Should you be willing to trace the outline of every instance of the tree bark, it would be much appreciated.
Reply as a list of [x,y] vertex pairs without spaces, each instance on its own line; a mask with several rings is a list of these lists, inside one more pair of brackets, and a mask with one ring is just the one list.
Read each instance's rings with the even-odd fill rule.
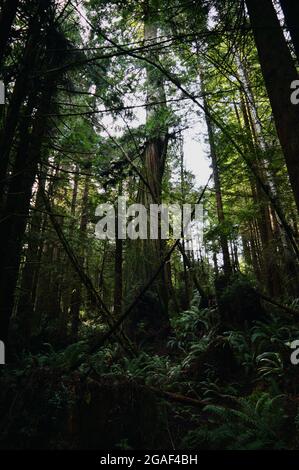
[[115,247],[115,271],[114,294],[114,313],[116,317],[120,316],[122,312],[122,295],[123,287],[122,289],[123,284],[122,275],[123,253],[123,244],[122,239],[116,238]]
[[[167,129],[163,128],[163,124],[157,115],[163,108],[161,104],[151,105],[147,107],[146,121],[151,129],[151,133],[146,144],[143,157],[142,179],[140,179],[137,199],[138,203],[143,204],[149,213],[150,204],[161,204],[162,182],[164,171],[167,146]],[[147,332],[151,331],[154,337],[158,340],[159,332],[169,330],[168,305],[168,291],[167,272],[165,267],[151,287],[151,292],[146,293],[143,300],[143,306],[138,306],[127,324],[128,334],[133,336],[137,339],[136,333],[138,329],[137,325],[144,322],[148,325]],[[134,253],[131,251],[127,269],[132,272],[131,292],[138,289],[137,285],[145,285],[161,263],[163,258],[164,242],[159,235],[158,239],[150,239],[148,225],[148,236],[146,240],[135,240],[130,243],[129,251],[134,249]],[[147,103],[164,102],[165,94],[162,75],[157,73],[156,69],[148,64],[146,68],[147,82]],[[153,12],[147,4],[145,8],[144,36],[145,43],[153,44],[157,37],[158,28]]]
[[0,294],[1,313],[0,318],[0,339],[6,342],[8,337],[8,331],[10,319],[13,311],[15,290],[17,283],[23,240],[29,214],[30,204],[32,189],[37,171],[37,166],[40,159],[42,142],[48,121],[46,115],[49,109],[53,92],[53,87],[49,84],[42,94],[40,105],[33,124],[32,135],[29,132],[28,126],[24,128],[23,135],[20,141],[13,172],[10,181],[4,215],[3,221],[1,225],[1,232],[2,238],[1,249]]
[[[82,200],[82,204],[80,224],[80,236],[79,234],[80,241],[80,245],[81,255],[78,259],[81,265],[84,266],[85,254],[85,239],[88,220],[88,206],[89,184],[89,176],[86,176],[85,178],[83,194]],[[75,342],[78,338],[78,331],[80,323],[80,310],[82,303],[82,289],[80,279],[78,278],[75,283],[72,294],[71,303],[71,311],[72,333],[72,338]]]
[[[261,188],[260,184],[251,177],[250,179],[253,197],[258,210],[257,221],[262,248],[261,258],[263,267],[262,271],[264,283],[271,296],[279,295],[281,285],[277,261],[273,255],[274,251],[276,254],[276,245],[272,230],[270,214],[270,207],[269,202]],[[244,99],[243,92],[240,96],[241,104],[241,108],[245,126],[244,131],[248,138],[248,150],[253,156],[252,164],[254,167],[257,175],[259,175],[259,179],[265,183],[270,184],[268,177],[268,173],[264,170],[263,161],[260,157],[260,153],[263,149],[258,147],[264,143],[261,136],[255,126],[256,115],[252,117],[250,105],[248,107],[248,101]]]
[[298,62],[299,62],[299,4],[298,0],[280,0],[280,4],[285,18],[286,24],[291,36]]
[[290,87],[292,82],[298,79],[298,75],[290,52],[284,37],[283,32],[281,27],[271,0],[246,0],[246,3],[257,48],[261,67],[272,109],[278,135],[284,155],[291,185],[298,210],[299,210],[299,113],[297,108],[292,104],[290,99],[291,91]]
[[[212,162],[212,167],[214,183],[215,190],[216,202],[218,221],[222,226],[220,230],[220,243],[222,252],[223,260],[223,270],[226,277],[229,278],[232,272],[232,269],[229,252],[228,241],[226,236],[223,232],[223,228],[225,221],[225,217],[223,208],[223,204],[220,178],[217,159],[215,144],[214,140],[213,127],[209,115],[207,105],[207,101],[204,95],[204,107],[206,111],[205,116],[208,132],[209,141],[210,149],[210,154]],[[202,82],[202,89],[203,87],[203,80]]]
[[[119,238],[118,227],[118,216],[116,216],[115,225],[115,232],[116,236],[115,243],[114,269],[114,316],[119,317],[122,313],[123,288],[123,239]],[[119,192],[119,196],[121,196],[121,185],[120,183]],[[118,212],[116,209],[116,214]]]
[[40,187],[37,192],[35,204],[30,226],[30,231],[28,235],[28,247],[26,253],[26,261],[21,276],[21,282],[20,295],[17,307],[17,313],[18,325],[22,333],[24,347],[28,347],[30,343],[30,339],[32,335],[32,328],[34,324],[34,310],[39,272],[41,257],[41,244],[43,221],[43,213],[41,212],[43,208],[43,204]]
[[0,15],[0,69],[1,71],[4,56],[10,36],[11,30],[17,11],[19,0],[7,0],[3,2],[3,3]]

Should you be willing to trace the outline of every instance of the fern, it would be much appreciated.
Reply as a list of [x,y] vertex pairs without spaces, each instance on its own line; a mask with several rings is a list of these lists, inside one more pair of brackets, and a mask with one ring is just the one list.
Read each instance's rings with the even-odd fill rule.
[[203,414],[208,417],[206,426],[190,431],[183,442],[183,445],[202,448],[213,449],[248,450],[257,449],[282,449],[288,447],[288,443],[282,439],[282,431],[286,418],[282,405],[282,400],[283,396],[279,395],[272,398],[268,393],[263,392],[262,394],[254,394],[246,398],[239,398],[231,397],[235,404],[235,408],[209,404],[203,409]]

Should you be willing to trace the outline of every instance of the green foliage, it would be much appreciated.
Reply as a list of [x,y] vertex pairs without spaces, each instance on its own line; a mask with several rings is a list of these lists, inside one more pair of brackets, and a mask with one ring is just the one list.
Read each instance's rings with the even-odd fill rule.
[[285,414],[282,403],[283,396],[279,395],[272,398],[267,392],[255,392],[247,398],[235,398],[231,397],[235,403],[234,407],[214,405],[208,405],[204,408],[203,413],[206,417],[206,424],[193,431],[189,432],[181,445],[191,448],[218,449],[240,450],[267,449],[284,449],[289,447],[288,436],[284,434],[287,417]]
[[42,346],[48,350],[46,353],[36,355],[34,358],[37,362],[39,366],[44,367],[50,367],[68,370],[72,368],[74,365],[78,364],[83,360],[88,349],[88,344],[84,341],[81,340],[68,346],[63,350],[59,352],[55,351],[51,345],[52,344],[45,344]]
[[[44,344],[45,353],[34,356],[25,356],[23,366],[9,373],[10,387],[19,380],[27,380],[37,366],[42,371],[57,371],[58,375],[64,374],[64,382],[52,390],[45,389],[47,408],[52,411],[55,427],[74,402],[71,383],[73,379],[69,378],[70,370],[78,360],[82,361],[79,372],[84,374],[91,367],[98,380],[117,377],[130,382],[199,399],[206,404],[202,409],[188,409],[174,402],[169,409],[172,417],[175,421],[188,423],[188,434],[178,433],[176,447],[187,449],[283,449],[292,448],[297,445],[299,423],[297,405],[287,395],[287,391],[297,390],[295,383],[291,383],[297,369],[283,360],[285,351],[290,352],[287,345],[289,341],[296,337],[297,326],[295,321],[291,322],[277,313],[268,323],[256,322],[252,327],[238,331],[221,332],[221,325],[216,309],[198,309],[198,299],[196,295],[190,308],[173,318],[173,325],[176,336],[170,341],[168,354],[158,355],[140,351],[136,357],[126,357],[117,343],[113,342],[90,356],[86,355],[88,340],[81,340],[60,351],[55,351],[50,344]],[[235,380],[217,373],[222,360],[221,351],[217,357],[218,365],[216,369],[210,364],[209,357],[213,353],[215,345],[228,345],[232,354],[239,364],[242,371]],[[26,439],[38,432],[31,421],[24,431]],[[199,379],[193,372],[198,360],[203,366],[203,373]],[[131,447],[125,438],[117,445],[123,449]]]
[[258,373],[260,377],[264,379],[275,376],[278,377],[282,377],[284,373],[284,367],[283,362],[279,353],[271,352],[266,352],[256,357],[256,360],[258,368]]
[[246,332],[242,331],[230,331],[228,332],[224,332],[224,336],[235,354],[235,356],[239,362],[239,363],[244,369],[247,375],[251,374],[254,370],[255,366],[255,352],[252,347],[251,342],[250,335],[246,334]]
[[[160,397],[182,395],[166,409],[171,447],[222,449],[272,449],[295,448],[299,446],[298,369],[290,363],[290,342],[299,339],[299,320],[262,302],[256,288],[299,309],[298,270],[286,232],[298,234],[298,216],[259,63],[259,56],[248,28],[242,2],[201,0],[197,2],[116,0],[85,0],[76,7],[73,3],[50,0],[45,2],[40,19],[28,2],[18,2],[18,10],[1,65],[7,93],[7,105],[1,109],[1,149],[8,160],[1,179],[5,186],[1,219],[7,239],[4,245],[3,286],[1,303],[15,296],[15,304],[2,310],[11,310],[11,367],[1,370],[0,406],[1,444],[8,438],[20,440],[20,447],[47,441],[49,428],[54,436],[48,447],[64,447],[61,435],[74,418],[70,410],[82,402],[89,408],[92,395],[88,387],[100,387],[102,381],[109,380],[120,429],[127,418],[119,414],[119,395],[114,393],[114,382],[125,383],[123,400],[130,404],[132,387],[138,385],[149,394],[142,417],[150,413],[156,388]],[[126,343],[126,325],[95,352],[94,344],[118,317],[116,306],[125,311],[145,285],[140,265],[149,277],[157,260],[152,260],[152,253],[126,241],[95,240],[96,207],[100,203],[114,203],[121,192],[132,203],[154,199],[166,203],[196,203],[199,195],[198,181],[189,167],[190,155],[201,166],[196,176],[207,181],[208,165],[204,158],[213,156],[213,177],[204,195],[204,237],[187,268],[179,250],[174,251],[167,263],[169,277],[168,310],[172,331],[159,345],[143,342],[150,324],[163,324],[157,313],[160,301],[153,284],[137,307],[149,315],[140,321],[135,354],[130,354],[118,343],[119,334]],[[192,293],[195,283],[191,273],[196,274],[213,307],[200,309],[200,295]],[[41,188],[45,189],[64,238],[53,227]],[[227,244],[234,274],[223,276],[223,246]],[[55,89],[46,114],[42,108],[51,80]],[[132,449],[126,435],[115,444],[120,450]],[[197,400],[202,407],[185,405],[183,396]],[[271,199],[263,193],[264,189],[276,189]],[[20,272],[18,280],[6,275],[10,271]],[[26,185],[16,192],[18,177]],[[95,410],[102,414],[101,394]],[[140,180],[140,173],[155,190]],[[107,307],[104,311],[94,290]],[[160,254],[172,245],[169,239]],[[195,146],[196,139],[201,144],[199,153]],[[204,120],[209,125],[207,140]],[[283,216],[278,218],[275,203]],[[203,100],[209,112],[203,113]],[[282,226],[285,217],[288,231]]]
[[176,346],[183,349],[190,346],[193,342],[198,342],[199,338],[203,337],[204,342],[207,342],[215,333],[219,324],[219,316],[216,309],[200,309],[198,306],[200,301],[198,293],[195,293],[191,305],[189,309],[181,313],[172,319],[172,325],[175,332],[176,336],[169,341],[169,346],[174,347]]

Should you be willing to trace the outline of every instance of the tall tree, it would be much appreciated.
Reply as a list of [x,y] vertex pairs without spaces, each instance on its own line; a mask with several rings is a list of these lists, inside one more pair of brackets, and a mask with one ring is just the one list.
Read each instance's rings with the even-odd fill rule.
[[2,3],[0,13],[0,71],[1,69],[3,60],[10,37],[12,26],[16,15],[19,3],[19,0],[3,0]]
[[[61,71],[48,72],[53,67],[61,65],[62,56],[56,56],[52,48],[55,43],[59,47],[66,44],[61,34],[53,25],[55,17],[55,11],[52,4],[47,2],[47,8],[41,9],[39,22],[43,25],[40,52],[40,62],[34,63],[36,68],[41,74],[36,82],[37,87],[28,100],[27,107],[28,115],[23,116],[20,122],[20,134],[17,144],[17,149],[11,174],[9,178],[7,193],[4,203],[3,216],[1,227],[2,235],[0,281],[0,302],[1,306],[0,323],[0,338],[7,342],[10,318],[13,312],[15,291],[17,283],[22,250],[23,241],[30,209],[30,201],[39,163],[42,161],[44,143],[49,139],[52,128],[49,113],[53,108],[53,101],[61,75]],[[46,74],[41,73],[41,67]]]
[[[205,114],[205,116],[208,132],[210,150],[210,154],[212,163],[213,176],[215,189],[216,204],[218,220],[220,225],[220,243],[222,252],[223,260],[223,268],[225,276],[229,278],[232,272],[232,268],[230,259],[228,242],[226,234],[224,233],[225,227],[225,218],[223,206],[223,202],[221,188],[220,177],[215,144],[214,139],[214,134],[213,125],[210,119],[210,115],[207,100],[204,92],[203,95]],[[204,82],[202,77],[201,84],[202,82],[202,90],[204,91]]]
[[[148,134],[142,159],[142,178],[139,182],[137,201],[145,206],[148,212],[151,204],[160,204],[162,195],[162,181],[164,172],[168,141],[167,134],[167,128],[164,123],[166,107],[162,104],[165,100],[165,93],[162,74],[157,73],[156,69],[150,65],[146,65],[146,98],[148,105],[146,109],[146,125]],[[146,240],[136,240],[138,252],[135,263],[133,284],[145,284],[153,275],[158,268],[163,258],[164,244],[159,230],[158,239],[150,239],[150,234]],[[168,291],[167,274],[164,270],[151,288],[152,297],[147,297],[149,303],[152,298],[153,304],[148,306],[148,311],[145,316],[152,316],[152,320],[148,319],[150,328],[154,331],[163,330],[169,326],[167,307],[168,303]],[[157,42],[158,28],[158,11],[156,3],[151,1],[144,1],[144,43],[149,46]],[[138,309],[132,324],[142,322],[142,310]],[[139,263],[141,258],[143,262]]]
[[2,225],[2,232],[3,238],[1,249],[1,257],[2,261],[0,279],[0,301],[1,305],[0,326],[0,334],[2,340],[7,341],[9,321],[13,311],[14,299],[14,294],[17,282],[23,239],[26,227],[27,219],[29,212],[32,189],[37,171],[37,167],[41,154],[41,149],[47,122],[45,116],[51,105],[53,90],[51,86],[45,89],[41,99],[40,107],[33,124],[32,137],[28,131],[28,127],[24,129],[23,135],[20,141],[15,163],[14,170],[8,190],[7,198]]
[[29,18],[24,51],[18,67],[18,71],[15,80],[12,94],[10,98],[7,112],[3,128],[0,133],[0,210],[2,210],[5,202],[5,189],[7,186],[7,175],[11,159],[13,143],[20,120],[20,111],[23,105],[30,94],[36,96],[38,89],[38,78],[32,76],[32,72],[37,67],[38,61],[42,62],[42,47],[37,48],[36,43],[44,44],[43,26],[47,20],[48,11],[51,6],[51,0],[45,0],[45,2],[39,2],[33,1],[32,6],[32,13]]
[[271,0],[246,0],[246,3],[257,48],[261,67],[272,109],[278,135],[284,155],[292,188],[298,211],[299,211],[299,160],[298,156],[299,150],[299,113],[297,108],[291,103],[290,96],[290,90],[291,84],[294,80],[298,79],[298,75],[275,10]]
[[[86,242],[85,241],[88,219],[88,207],[89,185],[89,176],[85,177],[83,193],[81,212],[79,232],[80,246],[79,248],[81,252],[80,254],[79,261],[82,266],[84,266],[86,257],[85,251],[84,247]],[[80,320],[80,310],[82,303],[82,289],[81,284],[79,279],[76,279],[73,288],[71,299],[71,308],[70,308],[72,328],[72,336],[73,340],[77,340],[78,336],[78,332]]]
[[298,62],[299,60],[299,28],[298,24],[299,18],[299,4],[297,0],[280,0],[280,4],[286,21],[286,25],[290,32],[291,37],[294,47],[296,54]]

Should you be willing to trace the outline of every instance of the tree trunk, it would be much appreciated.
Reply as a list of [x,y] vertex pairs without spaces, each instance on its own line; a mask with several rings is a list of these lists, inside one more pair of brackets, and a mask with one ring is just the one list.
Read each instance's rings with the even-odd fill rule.
[[42,142],[48,120],[45,114],[49,111],[53,90],[49,83],[42,96],[40,106],[38,110],[33,124],[32,135],[30,135],[28,127],[24,129],[16,157],[13,174],[10,179],[3,221],[1,225],[1,233],[2,237],[1,250],[0,295],[1,312],[0,321],[0,339],[7,342],[9,323],[13,311],[14,301],[14,295],[17,282],[22,248],[23,239],[29,213],[32,189],[37,171],[37,166],[40,159]]
[[[139,183],[137,202],[144,205],[148,213],[151,204],[161,204],[161,199],[162,187],[161,187],[164,170],[167,145],[167,129],[163,129],[163,124],[157,115],[163,109],[161,104],[147,106],[146,120],[151,130],[151,134],[148,139],[144,152],[143,159],[142,179]],[[139,324],[146,323],[148,335],[158,340],[160,333],[169,329],[168,306],[168,292],[167,273],[165,268],[150,290],[144,296],[128,322],[128,334],[137,339]],[[127,271],[131,272],[134,277],[130,283],[130,291],[137,293],[144,284],[151,278],[163,259],[164,243],[159,234],[158,239],[150,239],[148,226],[148,236],[146,240],[139,240],[131,241],[128,251],[131,253],[127,257]],[[165,100],[165,95],[162,76],[157,73],[156,69],[148,64],[146,68],[147,80],[147,102],[160,102]],[[144,37],[145,43],[151,42],[152,45],[157,38],[157,23],[148,5],[145,12],[144,29]]]
[[6,48],[10,38],[11,29],[15,18],[19,2],[19,0],[5,0],[3,4],[0,15],[0,69],[1,71],[4,56],[5,54]]
[[32,330],[34,322],[34,310],[40,263],[41,257],[41,243],[43,220],[43,213],[41,212],[44,207],[41,194],[40,187],[37,192],[35,204],[30,226],[30,230],[28,236],[28,247],[26,253],[26,259],[24,268],[22,272],[21,279],[20,297],[18,301],[17,311],[18,325],[22,333],[24,347],[29,347]]
[[246,3],[254,35],[259,57],[261,67],[272,109],[278,135],[284,155],[292,188],[298,211],[299,211],[299,114],[297,107],[292,104],[290,98],[291,92],[290,88],[292,81],[299,79],[294,63],[283,34],[281,27],[271,0],[246,0]]
[[[64,274],[63,279],[64,289],[63,301],[62,299],[63,307],[63,313],[66,323],[68,318],[68,317],[71,306],[72,299],[73,279],[73,270],[67,256],[65,258],[66,265]],[[74,232],[76,224],[76,208],[78,195],[79,173],[79,167],[80,166],[76,165],[75,170],[73,181],[73,187],[71,205],[70,211],[71,215],[71,219],[69,229],[70,237]]]
[[[269,203],[259,183],[250,178],[253,198],[258,209],[257,222],[262,247],[262,251],[261,255],[263,268],[263,277],[264,283],[271,296],[279,295],[280,291],[279,286],[281,285],[277,261],[273,255],[276,251],[276,245],[272,230],[270,214],[270,208]],[[252,117],[251,108],[241,92],[241,106],[245,127],[244,131],[248,138],[248,150],[253,156],[252,164],[255,168],[256,172],[262,182],[269,184],[268,175],[263,166],[263,161],[260,157],[260,153],[263,149],[258,147],[263,144],[262,136],[255,125],[256,114]]]
[[286,25],[290,33],[292,41],[298,61],[299,63],[299,4],[298,0],[280,0],[280,4],[283,11],[284,17],[285,17]]
[[[183,270],[184,277],[185,293],[185,297],[183,300],[182,306],[183,310],[189,309],[191,299],[192,291],[190,279],[190,274],[187,268],[189,263],[189,267],[191,267],[190,261],[186,254],[185,247],[185,239],[183,238],[181,243],[179,246],[183,259],[183,264],[184,272]],[[185,180],[184,159],[183,138],[180,134],[179,140],[180,154],[180,178],[181,200],[181,228],[182,234],[184,229],[183,212],[183,206],[186,202]]]
[[28,30],[28,38],[23,56],[22,66],[18,73],[15,83],[6,118],[4,127],[0,135],[0,210],[2,211],[5,204],[5,189],[7,185],[6,178],[9,165],[11,152],[16,130],[19,122],[19,117],[22,104],[25,100],[27,95],[34,90],[35,95],[37,91],[37,83],[35,83],[35,89],[33,90],[33,80],[28,78],[34,69],[34,65],[38,59],[40,51],[36,46],[40,39],[40,21],[38,11],[30,22]]
[[[118,216],[116,216],[115,225],[115,232],[116,236],[115,243],[114,269],[114,314],[117,318],[121,315],[122,311],[123,287],[123,239],[119,238],[118,227]],[[121,196],[122,191],[121,184],[119,186],[119,191],[118,195]],[[118,212],[116,209],[116,215]]]
[[[212,166],[214,183],[216,200],[217,213],[218,221],[221,226],[220,231],[220,242],[223,258],[223,270],[226,277],[229,278],[232,272],[232,270],[229,252],[228,241],[226,236],[223,232],[225,222],[225,218],[223,206],[220,177],[219,172],[216,152],[214,138],[213,129],[212,124],[210,120],[205,95],[204,97],[204,107],[206,111],[205,116],[208,132],[209,141],[210,149],[210,154],[212,162]],[[202,82],[202,90],[203,88],[203,80]]]
[[[89,176],[86,176],[84,186],[82,201],[81,217],[80,222],[80,233],[79,237],[80,241],[80,245],[79,250],[81,250],[81,256],[79,256],[78,260],[81,266],[84,266],[85,254],[85,239],[88,220],[88,206],[89,184]],[[82,303],[82,291],[81,282],[78,277],[75,282],[72,294],[71,303],[71,311],[72,333],[72,338],[75,342],[78,338],[78,331],[80,323],[80,310]]]
[[122,311],[122,295],[123,287],[122,289],[123,284],[122,275],[123,253],[123,242],[121,238],[116,237],[115,246],[115,267],[114,272],[115,276],[114,285],[114,314],[117,318],[121,315]]

